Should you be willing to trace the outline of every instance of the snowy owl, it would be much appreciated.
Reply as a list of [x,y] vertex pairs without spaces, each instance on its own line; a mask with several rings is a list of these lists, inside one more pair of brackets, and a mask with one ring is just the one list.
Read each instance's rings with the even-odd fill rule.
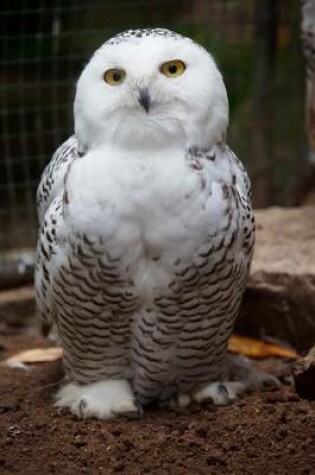
[[66,380],[56,396],[56,406],[66,407],[79,417],[109,418],[119,414],[138,415],[151,403],[184,405],[209,399],[220,405],[234,399],[249,385],[248,379],[232,378],[227,352],[227,345],[246,285],[254,241],[254,222],[249,179],[243,166],[226,144],[226,132],[228,121],[228,99],[222,77],[211,55],[202,47],[190,39],[162,28],[125,31],[109,40],[94,53],[78,80],[74,106],[75,134],[58,148],[44,172],[38,190],[39,233],[36,276],[37,301],[44,328],[54,327],[63,349],[63,361]]

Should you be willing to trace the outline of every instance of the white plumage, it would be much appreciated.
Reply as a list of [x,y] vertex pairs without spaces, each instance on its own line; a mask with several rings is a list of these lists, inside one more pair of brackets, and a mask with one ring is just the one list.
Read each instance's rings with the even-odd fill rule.
[[239,382],[227,383],[226,347],[246,284],[253,249],[254,230],[249,181],[244,168],[225,142],[228,119],[228,102],[223,80],[211,56],[200,46],[188,39],[167,30],[130,30],[108,41],[93,56],[78,81],[74,110],[75,134],[58,149],[44,173],[38,191],[38,202],[40,225],[36,279],[37,299],[44,327],[54,325],[64,351],[64,365],[68,384],[58,392],[57,405],[67,407],[79,416],[110,417],[117,413],[137,413],[138,409],[156,400],[163,404],[174,398],[181,404],[210,397],[218,403],[234,398],[242,386]]

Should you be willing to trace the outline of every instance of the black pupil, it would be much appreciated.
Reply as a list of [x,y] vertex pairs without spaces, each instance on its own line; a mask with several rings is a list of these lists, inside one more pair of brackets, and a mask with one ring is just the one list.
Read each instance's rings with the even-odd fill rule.
[[175,74],[177,71],[177,66],[175,64],[171,64],[169,67],[169,71],[171,74]]
[[114,72],[113,75],[113,80],[116,82],[120,81],[121,77],[121,73],[119,72]]

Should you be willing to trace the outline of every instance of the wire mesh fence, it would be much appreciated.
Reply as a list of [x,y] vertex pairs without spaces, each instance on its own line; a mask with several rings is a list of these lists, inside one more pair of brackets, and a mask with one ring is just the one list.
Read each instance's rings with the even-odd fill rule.
[[299,2],[292,0],[139,0],[17,0],[13,2],[3,0],[0,13],[1,64],[0,83],[1,106],[0,203],[0,262],[17,251],[34,249],[37,231],[35,200],[36,188],[42,171],[53,151],[73,130],[72,106],[76,79],[86,61],[94,50],[115,33],[128,28],[152,26],[168,27],[196,39],[213,53],[225,77],[231,104],[231,125],[229,131],[229,143],[247,166],[253,179],[256,205],[281,204],[292,204],[297,180],[302,168],[304,152],[304,67],[299,37]]

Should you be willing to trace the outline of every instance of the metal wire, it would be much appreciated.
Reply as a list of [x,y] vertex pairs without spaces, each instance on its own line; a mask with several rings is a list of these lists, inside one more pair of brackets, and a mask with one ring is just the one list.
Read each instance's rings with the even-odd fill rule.
[[231,98],[232,125],[230,129],[230,143],[246,163],[256,183],[270,181],[272,185],[265,200],[266,204],[290,204],[295,181],[300,167],[304,141],[303,130],[304,71],[299,42],[298,2],[278,0],[276,37],[277,49],[271,69],[272,83],[267,92],[272,105],[272,120],[263,139],[271,142],[272,156],[256,170],[252,137],[257,133],[255,104],[255,65],[259,59],[254,55],[257,36],[257,20],[255,13],[258,0],[153,0],[118,0],[114,1],[94,0],[17,0],[13,3],[8,0],[3,2],[0,17],[1,70],[0,77],[1,116],[0,193],[0,264],[8,252],[35,248],[37,230],[35,200],[36,189],[42,170],[56,148],[73,130],[72,109],[75,81],[84,64],[95,49],[116,32],[129,28],[147,26],[162,26],[190,35],[213,52],[223,72]]

